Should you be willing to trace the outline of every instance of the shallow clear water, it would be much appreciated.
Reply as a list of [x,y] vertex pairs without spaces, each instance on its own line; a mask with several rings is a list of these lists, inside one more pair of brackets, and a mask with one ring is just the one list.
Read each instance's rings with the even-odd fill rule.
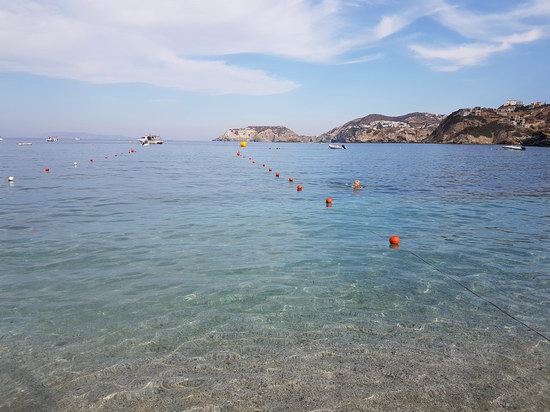
[[[368,144],[350,145],[348,150],[329,150],[322,144],[251,144],[243,150],[236,143],[170,142],[161,146],[139,147],[128,142],[38,142],[23,148],[6,138],[0,149],[0,410],[190,410],[445,410],[544,410],[550,401],[549,342],[535,332],[550,337],[550,149],[529,147],[525,152],[505,151],[496,146]],[[453,278],[511,315],[515,320],[456,283]],[[396,233],[401,239],[400,249],[388,248],[388,238]],[[349,184],[357,178],[367,187],[355,192]],[[334,198],[333,208],[326,208],[325,197]]]

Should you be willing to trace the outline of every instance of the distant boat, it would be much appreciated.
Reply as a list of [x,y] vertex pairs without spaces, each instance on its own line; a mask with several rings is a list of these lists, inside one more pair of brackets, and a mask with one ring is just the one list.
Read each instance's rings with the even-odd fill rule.
[[79,137],[75,137],[74,139],[75,141],[79,141],[82,139]]
[[21,142],[17,144],[20,146],[29,146],[33,144],[32,142]]
[[505,145],[501,147],[504,149],[511,150],[525,150],[525,147],[521,145]]
[[54,136],[50,136],[52,137],[49,137],[45,140],[48,142],[57,142],[58,140],[58,138]]
[[142,145],[155,144],[162,144],[164,143],[162,139],[159,135],[148,134],[138,139],[138,140]]
[[328,145],[329,149],[346,149],[346,147],[347,146],[343,145],[330,144]]

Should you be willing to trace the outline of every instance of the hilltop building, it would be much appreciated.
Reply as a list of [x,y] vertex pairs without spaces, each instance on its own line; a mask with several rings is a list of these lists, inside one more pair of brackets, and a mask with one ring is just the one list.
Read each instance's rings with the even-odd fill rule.
[[523,102],[519,100],[508,100],[501,106],[522,106],[523,104]]

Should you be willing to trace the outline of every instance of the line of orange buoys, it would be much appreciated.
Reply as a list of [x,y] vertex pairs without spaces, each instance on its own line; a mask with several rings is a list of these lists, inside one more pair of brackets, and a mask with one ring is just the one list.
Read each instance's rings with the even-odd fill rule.
[[[9,176],[7,179],[11,187],[14,185],[15,179],[13,176]],[[45,173],[49,174],[51,170],[49,167],[45,167],[44,170]],[[78,162],[74,161],[72,164],[73,168],[78,166]],[[137,151],[136,150],[132,148],[128,153],[137,153]],[[114,157],[122,156],[124,154],[122,153],[118,154],[114,154]],[[94,162],[94,158],[90,158],[89,160],[90,164]],[[109,156],[105,155],[103,159],[109,159]]]
[[[390,248],[395,249],[399,249],[400,240],[399,236],[394,235],[389,238]],[[333,197],[329,197],[325,199],[325,204],[328,209],[333,207]],[[355,180],[352,186],[355,191],[363,187],[358,180]],[[300,192],[303,191],[303,186],[299,184],[296,187],[296,191]],[[246,158],[239,150],[236,154],[238,157]],[[243,148],[247,146],[246,142],[241,142],[239,147]],[[289,177],[288,179],[289,183],[294,183],[294,177]],[[257,162],[249,156],[248,160],[254,164]],[[275,178],[280,178],[280,173],[275,171]],[[273,169],[270,166],[267,171],[272,172]],[[263,163],[260,165],[265,168],[267,164]]]

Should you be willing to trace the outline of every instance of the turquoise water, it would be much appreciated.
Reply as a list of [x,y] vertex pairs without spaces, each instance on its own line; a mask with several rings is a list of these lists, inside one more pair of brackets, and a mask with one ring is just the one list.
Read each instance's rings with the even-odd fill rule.
[[[37,142],[24,148],[7,138],[0,145],[0,410],[407,410],[544,410],[550,402],[550,345],[550,289],[550,149],[530,147],[524,152],[506,151],[494,146],[351,144],[347,150],[328,150],[326,145],[252,143],[243,149],[233,142],[170,142],[161,146],[139,147],[132,142]],[[400,235],[400,248],[389,249],[388,237]],[[366,187],[355,192],[350,185],[357,178]],[[334,198],[332,208],[325,207],[326,197]]]

